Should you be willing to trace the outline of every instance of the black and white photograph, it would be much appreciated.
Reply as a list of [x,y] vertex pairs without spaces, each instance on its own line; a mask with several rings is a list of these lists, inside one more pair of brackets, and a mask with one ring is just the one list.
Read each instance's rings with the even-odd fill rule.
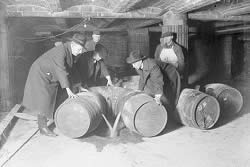
[[250,4],[250,0],[0,0],[0,167],[250,167]]

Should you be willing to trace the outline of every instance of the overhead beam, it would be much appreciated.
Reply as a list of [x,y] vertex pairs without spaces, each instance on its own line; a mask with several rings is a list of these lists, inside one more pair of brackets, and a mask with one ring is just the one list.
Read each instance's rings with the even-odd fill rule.
[[250,25],[246,25],[244,26],[240,26],[227,28],[218,30],[215,31],[215,33],[219,35],[220,34],[236,33],[247,31],[250,31]]
[[238,2],[232,3],[220,3],[214,7],[208,10],[204,11],[197,12],[193,13],[189,13],[189,15],[188,15],[190,19],[202,20],[206,21],[209,20],[213,20],[232,21],[249,21],[249,15],[244,15],[250,13],[250,1],[243,1],[245,2],[241,2],[237,3]]
[[111,18],[113,19],[103,19],[103,23],[99,25],[97,25],[101,28],[106,28],[113,24],[117,19],[115,18]]
[[58,12],[62,11],[61,5],[59,0],[38,0],[34,1],[30,0],[23,0],[21,1],[16,1],[12,3],[7,5],[7,8],[10,9],[20,11],[43,11]]
[[154,19],[152,20],[144,21],[141,23],[133,25],[129,25],[130,28],[141,28],[155,24],[162,22],[162,20],[160,19]]
[[206,6],[213,4],[220,1],[221,0],[191,0],[193,1],[187,0],[178,0],[174,2],[175,3],[170,4],[164,8],[164,10],[159,14],[162,15],[171,10],[172,11],[175,13],[186,13],[203,7]]
[[148,28],[149,32],[162,32],[162,28],[160,26],[156,26],[154,27],[150,27]]
[[240,25],[245,23],[243,22],[239,21],[241,22],[237,21],[232,21],[228,22],[230,21],[224,21],[226,22],[223,21],[221,22],[216,22],[213,24],[215,28],[227,27],[231,26],[235,26]]
[[223,11],[223,14],[226,16],[239,15],[246,14],[250,13],[250,1],[248,1],[240,3],[232,4]]
[[142,1],[140,0],[124,0],[119,3],[117,3],[117,4],[113,10],[113,12],[119,13],[121,12],[125,12],[129,10],[131,8],[139,1]]
[[129,13],[121,14],[117,15],[116,13],[104,13],[86,12],[79,13],[77,12],[67,12],[69,11],[51,13],[49,12],[23,12],[17,11],[19,12],[10,11],[8,12],[7,13],[7,17],[44,17],[63,18],[90,18],[88,17],[95,18],[122,18],[145,19],[160,19],[160,17],[159,16],[151,15],[140,15],[142,14],[134,15]]
[[205,11],[203,12],[189,13],[188,16],[189,19],[197,20],[208,21],[250,21],[250,16],[246,15],[236,16],[225,16],[220,13],[213,11]]
[[1,0],[0,2],[0,6],[1,4],[8,5],[14,4],[15,0]]
[[[119,2],[112,11],[115,12],[119,13],[122,12],[126,12],[132,10],[141,8],[148,7],[151,2],[152,4],[152,0],[123,0]],[[141,4],[139,5],[136,4]],[[143,5],[145,6],[142,6]]]

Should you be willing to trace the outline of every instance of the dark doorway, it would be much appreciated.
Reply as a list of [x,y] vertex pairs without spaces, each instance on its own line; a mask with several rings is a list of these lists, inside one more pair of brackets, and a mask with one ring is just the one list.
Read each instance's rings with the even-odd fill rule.
[[150,46],[149,51],[150,52],[149,57],[154,58],[154,55],[157,45],[161,43],[160,42],[161,32],[149,32],[149,48]]

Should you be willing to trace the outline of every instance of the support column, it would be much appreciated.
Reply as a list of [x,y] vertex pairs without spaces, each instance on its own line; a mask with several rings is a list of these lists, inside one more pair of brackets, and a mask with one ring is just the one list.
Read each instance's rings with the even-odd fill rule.
[[248,80],[249,82],[250,78],[250,42],[249,40],[245,40],[247,41],[244,41],[244,61],[243,70],[241,75],[242,79]]
[[188,30],[187,19],[187,15],[185,14],[176,14],[171,11],[169,11],[163,15],[163,21],[162,32],[172,32],[176,33],[176,42],[178,43],[185,48],[188,49]]
[[12,104],[11,103],[11,94],[12,90],[10,88],[10,79],[9,62],[8,51],[8,47],[7,42],[8,44],[8,31],[6,23],[5,11],[5,7],[0,5],[0,108],[0,112],[6,112],[10,110]]
[[221,69],[222,71],[222,75],[220,75],[224,78],[222,79],[229,80],[231,79],[231,65],[232,61],[231,63],[232,55],[232,37],[231,35],[227,35],[223,38],[222,43],[222,56],[221,54],[222,58],[221,61],[222,65]]

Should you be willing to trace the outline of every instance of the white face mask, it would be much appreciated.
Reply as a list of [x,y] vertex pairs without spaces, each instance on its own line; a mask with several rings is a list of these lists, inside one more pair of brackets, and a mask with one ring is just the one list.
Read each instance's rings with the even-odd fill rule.
[[75,56],[77,56],[77,55],[82,53],[83,47],[80,45],[74,42],[72,42],[71,45],[72,54]]

